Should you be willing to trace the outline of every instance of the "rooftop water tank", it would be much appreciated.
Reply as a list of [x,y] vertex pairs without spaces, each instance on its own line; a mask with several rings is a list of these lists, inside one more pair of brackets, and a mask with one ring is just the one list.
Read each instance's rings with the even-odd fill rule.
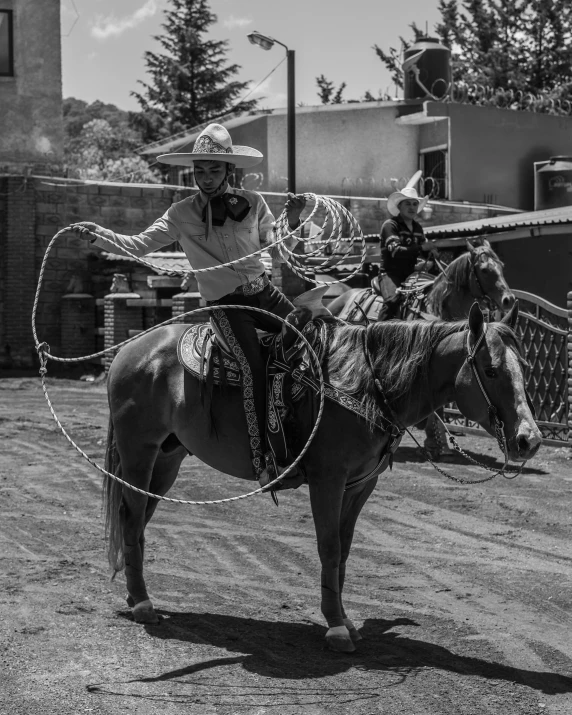
[[404,61],[402,66],[404,74],[404,100],[419,99],[442,99],[449,95],[451,84],[451,54],[449,49],[440,43],[436,38],[422,37],[404,52]]
[[549,209],[572,205],[572,156],[554,156],[547,162],[535,162],[534,201],[534,210]]

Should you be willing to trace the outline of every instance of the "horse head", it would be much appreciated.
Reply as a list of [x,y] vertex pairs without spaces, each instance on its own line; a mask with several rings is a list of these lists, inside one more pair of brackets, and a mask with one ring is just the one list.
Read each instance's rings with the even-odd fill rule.
[[487,298],[492,304],[505,313],[511,309],[515,302],[515,297],[504,278],[503,269],[503,264],[486,239],[482,239],[479,246],[473,245],[468,239],[466,242],[470,255],[471,280],[475,282],[474,293],[478,300]]
[[477,422],[492,435],[497,437],[501,448],[506,444],[505,452],[513,461],[524,461],[534,456],[541,443],[541,435],[531,410],[531,405],[526,390],[523,371],[524,360],[521,356],[518,341],[514,330],[518,316],[518,302],[514,304],[501,322],[486,324],[479,306],[475,301],[470,311],[466,339],[466,358],[455,379],[455,400],[462,413],[471,420]]

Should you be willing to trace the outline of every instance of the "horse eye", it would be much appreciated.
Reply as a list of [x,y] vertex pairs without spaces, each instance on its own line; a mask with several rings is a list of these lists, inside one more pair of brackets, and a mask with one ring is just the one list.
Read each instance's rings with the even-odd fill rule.
[[498,372],[495,368],[491,366],[484,369],[485,375],[490,378],[494,378],[498,376]]

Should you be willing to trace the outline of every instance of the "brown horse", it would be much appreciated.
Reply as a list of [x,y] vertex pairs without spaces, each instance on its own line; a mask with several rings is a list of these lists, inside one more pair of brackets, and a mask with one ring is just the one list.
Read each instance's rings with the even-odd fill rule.
[[[478,246],[474,246],[470,241],[466,242],[468,250],[453,260],[435,280],[425,297],[422,308],[425,314],[446,320],[457,320],[466,318],[473,303],[476,299],[483,308],[485,304],[504,313],[510,309],[515,301],[515,297],[507,285],[503,272],[503,264],[486,239],[482,239]],[[433,460],[446,459],[454,457],[454,452],[450,449],[442,422],[432,413],[421,427],[425,430],[426,436],[423,446]],[[350,289],[333,300],[328,306],[331,313],[336,316],[347,315],[347,310],[351,310],[351,305],[364,289]],[[350,322],[361,324],[365,322],[362,311],[356,309]],[[418,317],[408,310],[408,319]],[[436,412],[442,419],[444,410],[440,409]]]
[[[327,319],[328,349],[322,369],[330,383],[361,401],[366,414],[371,416],[383,409],[401,428],[414,425],[442,404],[455,400],[463,413],[492,433],[485,394],[496,407],[503,422],[508,456],[516,462],[531,458],[542,440],[527,403],[517,340],[512,329],[519,309],[516,305],[503,322],[485,325],[481,309],[475,303],[467,323],[435,321],[387,322],[364,327],[347,325],[336,319]],[[200,382],[179,365],[176,348],[178,339],[187,326],[175,325],[160,328],[123,347],[112,363],[108,380],[110,419],[106,468],[130,484],[157,495],[165,495],[175,482],[182,461],[189,452],[216,469],[235,477],[253,479],[249,444],[240,389],[227,387],[224,393],[215,386],[208,414],[200,395]],[[321,424],[302,462],[307,478],[321,564],[321,608],[329,628],[325,639],[334,650],[353,651],[360,636],[343,609],[341,593],[356,519],[378,481],[376,477],[346,490],[347,486],[376,469],[390,435],[335,402],[326,399]],[[159,501],[135,492],[106,476],[104,486],[110,564],[116,572],[125,567],[129,603],[136,622],[157,622],[157,616],[148,596],[143,573],[144,531]],[[311,430],[311,395],[307,394],[295,411],[294,453],[301,448]],[[473,365],[483,386],[478,385],[468,352],[475,350]],[[209,428],[211,417],[216,429]]]
[[[503,314],[510,309],[515,301],[515,297],[506,282],[503,272],[503,264],[488,242],[484,238],[479,246],[474,246],[467,240],[468,251],[462,254],[452,261],[437,278],[426,295],[424,309],[428,314],[445,320],[457,320],[466,318],[475,299],[483,308],[485,303],[489,303],[493,309],[499,309]],[[329,303],[328,308],[334,316],[340,316],[343,310],[352,303],[363,289],[348,289]],[[356,319],[351,321],[360,324],[365,322],[362,314],[356,311]]]

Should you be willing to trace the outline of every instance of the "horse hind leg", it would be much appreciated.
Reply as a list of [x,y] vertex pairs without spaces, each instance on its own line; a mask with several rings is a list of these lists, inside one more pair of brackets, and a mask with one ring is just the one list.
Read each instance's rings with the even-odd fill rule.
[[[124,542],[126,567],[126,578],[128,594],[127,603],[131,607],[134,620],[140,623],[157,623],[159,619],[156,613],[152,602],[147,593],[143,576],[143,570],[145,543],[145,528],[150,521],[160,501],[159,499],[145,497],[144,521],[140,534],[138,543],[132,547],[128,546],[127,537]],[[148,491],[162,496],[166,494],[175,482],[181,464],[188,452],[181,446],[167,452],[159,451],[155,459]],[[127,528],[125,534],[129,533]]]
[[339,595],[343,621],[349,633],[351,640],[355,643],[363,639],[352,621],[347,615],[343,606],[342,595],[345,579],[347,560],[349,556],[357,519],[364,505],[377,484],[377,478],[368,481],[361,486],[344,492],[340,525],[341,559],[339,569]]

